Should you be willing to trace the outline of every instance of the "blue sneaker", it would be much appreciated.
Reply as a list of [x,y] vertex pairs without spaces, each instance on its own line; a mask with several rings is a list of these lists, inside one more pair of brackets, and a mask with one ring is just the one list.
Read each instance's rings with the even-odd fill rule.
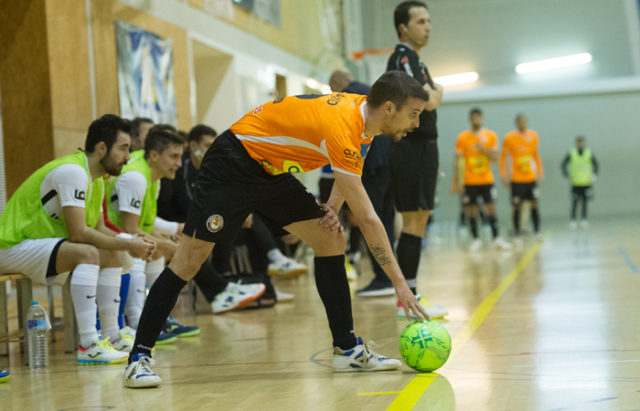
[[161,331],[155,343],[157,345],[167,344],[173,342],[177,340],[177,336],[174,334],[169,332]]
[[356,291],[355,295],[359,297],[374,297],[391,296],[395,295],[395,290],[391,282],[383,282],[378,280],[374,278],[371,283],[367,286],[363,288]]
[[10,374],[9,372],[4,370],[0,370],[0,383],[8,381],[10,378]]
[[165,324],[164,332],[171,333],[181,338],[194,336],[200,334],[200,328],[193,326],[187,326],[180,324],[173,316],[169,316]]
[[154,373],[151,367],[155,362],[149,355],[138,353],[132,356],[126,368],[123,381],[123,386],[131,388],[149,388],[158,386],[161,382],[161,378]]

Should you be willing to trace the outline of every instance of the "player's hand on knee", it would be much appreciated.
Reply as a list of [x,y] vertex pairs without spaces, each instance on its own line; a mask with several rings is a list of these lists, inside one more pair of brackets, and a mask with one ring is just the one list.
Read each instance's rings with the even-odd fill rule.
[[330,207],[325,204],[322,204],[321,207],[325,214],[320,220],[321,227],[334,231],[343,232],[343,228],[337,215],[335,211]]

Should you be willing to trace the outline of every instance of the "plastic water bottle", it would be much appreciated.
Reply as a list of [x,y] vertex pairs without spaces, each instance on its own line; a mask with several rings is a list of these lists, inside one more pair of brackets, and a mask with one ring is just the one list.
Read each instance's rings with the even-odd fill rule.
[[47,368],[49,363],[49,342],[48,335],[51,328],[46,312],[43,307],[39,305],[37,301],[32,301],[27,314],[27,340],[29,360],[29,368],[33,370],[38,369]]

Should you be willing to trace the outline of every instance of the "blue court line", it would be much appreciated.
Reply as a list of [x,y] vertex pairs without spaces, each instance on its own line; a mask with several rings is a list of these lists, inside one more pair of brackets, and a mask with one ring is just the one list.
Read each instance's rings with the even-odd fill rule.
[[626,251],[624,247],[619,247],[619,252],[623,257],[624,258],[626,263],[629,267],[630,268],[632,273],[636,274],[640,274],[640,269],[634,263],[631,258]]

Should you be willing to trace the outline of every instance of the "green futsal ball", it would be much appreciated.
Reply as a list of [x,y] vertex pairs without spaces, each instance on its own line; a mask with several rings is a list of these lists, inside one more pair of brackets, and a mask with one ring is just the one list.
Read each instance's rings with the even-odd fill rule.
[[451,349],[451,338],[446,328],[436,321],[414,321],[405,327],[400,337],[399,344],[399,351],[404,362],[410,367],[419,372],[431,372],[438,369],[444,365],[450,355]]

